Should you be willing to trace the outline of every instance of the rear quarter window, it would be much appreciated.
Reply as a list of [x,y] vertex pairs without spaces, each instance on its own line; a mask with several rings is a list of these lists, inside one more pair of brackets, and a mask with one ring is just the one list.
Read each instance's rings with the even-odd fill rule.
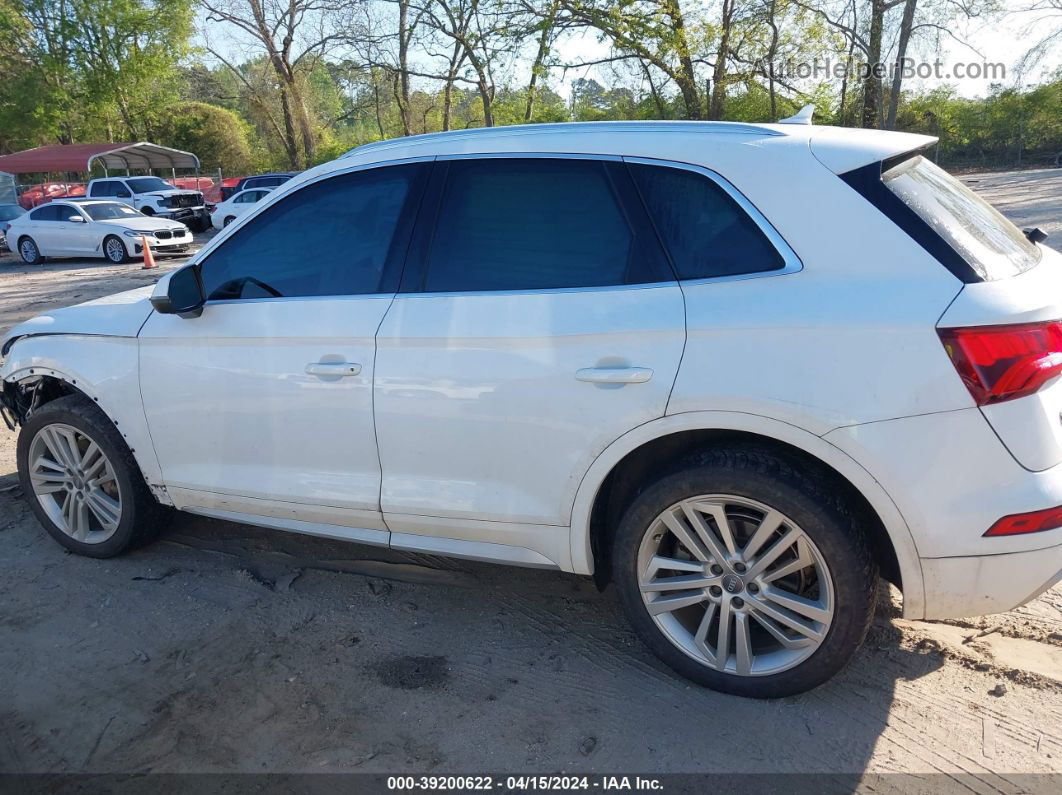
[[752,218],[720,186],[704,175],[684,169],[631,163],[629,168],[680,279],[685,280],[743,275],[784,269],[786,263],[783,257]]

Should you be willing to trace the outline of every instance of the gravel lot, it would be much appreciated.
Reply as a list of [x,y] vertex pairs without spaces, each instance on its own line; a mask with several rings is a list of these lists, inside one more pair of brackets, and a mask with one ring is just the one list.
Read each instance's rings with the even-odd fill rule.
[[[623,620],[614,591],[599,594],[590,582],[576,576],[410,555],[179,515],[159,542],[119,559],[99,562],[66,554],[40,530],[16,488],[13,433],[0,439],[0,771],[53,773],[82,771],[249,772],[344,771],[416,773],[543,772],[699,772],[912,773],[916,778],[881,778],[874,789],[997,792],[1037,789],[1022,773],[1062,773],[1062,588],[1013,613],[965,622],[908,622],[896,618],[896,594],[885,591],[867,644],[844,674],[809,695],[769,702],[745,701],[692,686],[668,672],[638,643]],[[151,282],[179,262],[166,260],[158,271],[67,261],[29,268],[0,257],[0,329],[38,312]],[[1022,225],[1039,225],[1062,239],[1062,170],[965,176]]]

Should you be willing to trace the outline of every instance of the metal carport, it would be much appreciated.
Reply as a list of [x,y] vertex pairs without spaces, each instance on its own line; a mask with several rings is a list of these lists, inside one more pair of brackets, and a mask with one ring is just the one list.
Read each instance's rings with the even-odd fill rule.
[[0,157],[0,171],[12,174],[43,173],[73,173],[90,172],[95,164],[103,167],[105,171],[120,169],[124,171],[162,169],[192,169],[198,173],[201,163],[195,154],[148,142],[47,145]]

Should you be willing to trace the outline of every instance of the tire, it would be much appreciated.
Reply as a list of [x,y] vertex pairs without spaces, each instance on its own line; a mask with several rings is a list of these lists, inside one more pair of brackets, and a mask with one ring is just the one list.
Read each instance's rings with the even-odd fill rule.
[[223,224],[223,228],[228,226],[230,224],[235,220],[235,217],[231,216],[229,216],[224,219]]
[[44,259],[40,254],[39,248],[33,239],[27,235],[19,239],[18,246],[18,251],[21,258],[26,264],[34,265],[43,263]]
[[[45,404],[30,415],[22,426],[17,443],[17,464],[21,488],[40,523],[57,542],[70,551],[94,558],[112,557],[147,539],[161,524],[165,514],[146,485],[130,450],[109,418],[91,401],[80,395],[68,395]],[[90,453],[92,442],[103,456],[104,464],[99,464],[99,457]],[[71,453],[74,448],[85,458],[79,462]],[[70,462],[71,477],[61,471]],[[65,510],[69,500],[74,500],[72,511]],[[100,493],[110,498],[109,502],[100,498]],[[107,525],[101,517],[110,519]]]
[[[878,573],[867,539],[850,511],[836,496],[836,484],[828,473],[770,448],[732,447],[700,453],[635,496],[618,527],[613,547],[613,574],[627,616],[643,642],[675,672],[715,690],[748,697],[777,698],[805,692],[827,681],[844,667],[862,643],[874,613]],[[729,547],[719,527],[720,510],[732,540]],[[728,630],[719,632],[725,616]]]
[[102,247],[104,255],[108,262],[115,264],[123,264],[130,261],[127,249],[123,241],[115,235],[109,235],[103,240]]
[[146,215],[144,216],[152,217],[156,214],[153,208],[149,207],[145,207],[140,210],[141,214]]

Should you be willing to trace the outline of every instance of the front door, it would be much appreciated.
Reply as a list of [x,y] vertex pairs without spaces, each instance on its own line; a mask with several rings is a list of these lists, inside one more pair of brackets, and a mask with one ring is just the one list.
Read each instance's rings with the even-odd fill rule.
[[419,223],[402,288],[379,331],[376,373],[376,416],[383,473],[382,508],[395,545],[475,555],[468,542],[500,545],[486,554],[522,562],[563,565],[568,555],[568,528],[576,487],[597,455],[626,432],[664,414],[685,341],[683,298],[623,163],[613,160],[487,157],[437,161],[421,217],[437,221]]
[[372,417],[375,333],[392,300],[411,222],[409,215],[422,186],[424,165],[410,164],[370,170],[358,170],[312,182],[269,206],[204,258],[200,266],[207,303],[198,318],[153,314],[140,333],[142,395],[151,435],[169,493],[179,507],[215,515],[282,526],[316,533],[386,543],[387,535],[379,513],[380,470]]
[[57,243],[62,249],[62,254],[73,255],[84,255],[96,253],[96,249],[98,241],[96,233],[92,230],[87,220],[78,209],[70,205],[57,204],[58,221],[53,224],[53,233]]

